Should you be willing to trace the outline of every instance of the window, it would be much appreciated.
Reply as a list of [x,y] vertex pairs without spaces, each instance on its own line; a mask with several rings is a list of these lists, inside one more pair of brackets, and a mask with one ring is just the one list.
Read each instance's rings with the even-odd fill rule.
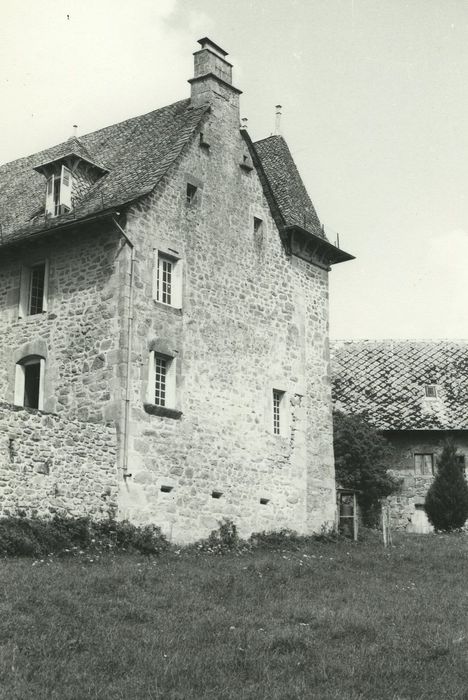
[[22,268],[21,279],[20,299],[19,316],[21,317],[40,314],[47,310],[48,266],[48,261],[42,261],[31,266]]
[[425,396],[428,398],[438,398],[437,391],[437,386],[435,385],[426,385],[425,388]]
[[414,460],[415,474],[420,475],[432,475],[434,472],[434,455],[431,453],[414,453]]
[[45,212],[50,216],[54,217],[67,212],[71,210],[72,204],[71,200],[72,180],[72,175],[70,170],[62,164],[60,174],[52,175],[48,177],[46,185],[46,199]]
[[191,183],[187,183],[186,194],[186,200],[187,204],[191,204],[194,200],[197,192],[197,187]]
[[262,225],[263,223],[262,219],[254,216],[253,219],[253,226],[254,234],[258,235],[259,234],[260,234],[262,230]]
[[459,464],[460,469],[464,471],[466,466],[466,462],[465,455],[463,454],[457,454],[456,456],[458,466]]
[[15,388],[15,404],[21,406],[38,409],[43,409],[43,389],[45,365],[45,359],[38,356],[29,356],[16,364]]
[[175,367],[176,363],[175,358],[155,352],[151,352],[150,361],[148,392],[148,402],[153,405],[161,407],[175,408]]
[[175,257],[158,252],[156,262],[156,272],[154,298],[160,303],[177,308],[181,308],[182,304],[182,261]]
[[282,405],[284,396],[284,392],[274,389],[273,392],[273,433],[276,435],[280,435],[282,431]]

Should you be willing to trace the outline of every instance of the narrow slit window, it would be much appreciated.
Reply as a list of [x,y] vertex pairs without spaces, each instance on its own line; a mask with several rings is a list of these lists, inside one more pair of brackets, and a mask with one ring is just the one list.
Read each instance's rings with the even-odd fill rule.
[[191,204],[194,200],[196,195],[197,190],[196,186],[190,183],[187,183],[186,194],[186,198],[187,204]]
[[157,279],[157,292],[156,299],[160,302],[171,306],[172,298],[173,271],[174,265],[173,261],[166,257],[160,255],[158,256]]
[[44,304],[45,272],[45,264],[41,263],[32,267],[30,270],[30,286],[29,297],[28,314],[31,315],[42,313]]
[[284,392],[277,390],[273,390],[273,433],[276,435],[280,435],[281,431],[281,404],[284,394]]
[[155,405],[162,406],[166,406],[167,375],[168,365],[168,360],[158,355],[155,355]]
[[253,226],[254,234],[260,234],[262,229],[262,223],[263,223],[262,219],[254,216],[254,221]]

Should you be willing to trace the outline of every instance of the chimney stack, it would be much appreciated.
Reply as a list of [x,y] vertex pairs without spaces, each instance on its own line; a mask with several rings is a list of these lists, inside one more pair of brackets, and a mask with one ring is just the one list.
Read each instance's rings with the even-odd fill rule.
[[241,92],[232,85],[232,64],[226,60],[227,52],[212,41],[207,36],[198,41],[202,48],[194,53],[194,77],[188,81],[191,85],[191,100],[194,107],[209,103],[214,107],[220,103],[220,97],[231,105],[238,113],[238,99]]
[[280,105],[276,105],[275,122],[275,133],[276,135],[280,135],[281,131],[281,112],[282,106]]

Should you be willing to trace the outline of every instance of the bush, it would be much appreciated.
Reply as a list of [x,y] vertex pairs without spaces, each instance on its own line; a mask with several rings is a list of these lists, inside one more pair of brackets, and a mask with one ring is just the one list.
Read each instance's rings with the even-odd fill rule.
[[236,525],[232,520],[225,518],[219,522],[219,527],[213,530],[206,539],[198,541],[195,545],[188,547],[189,551],[193,546],[197,552],[201,552],[215,554],[224,554],[232,552],[240,553],[250,549],[250,544],[239,538]]
[[357,496],[364,524],[371,527],[375,524],[380,513],[380,506],[381,500],[399,489],[400,482],[387,473],[388,468],[393,452],[391,445],[370,425],[364,416],[354,415],[350,416],[338,411],[334,415],[334,444],[336,479],[340,486],[357,490]]
[[86,551],[90,552],[105,551],[131,551],[149,555],[156,555],[166,550],[170,545],[159,528],[153,525],[136,526],[126,521],[117,521],[113,519],[94,521],[84,517],[74,518],[56,516],[52,519],[47,519],[20,517],[8,517],[0,519],[0,556],[31,556],[38,557],[50,554],[67,554]]
[[428,491],[425,501],[425,510],[429,520],[436,530],[448,532],[461,528],[464,524],[468,517],[468,487],[462,468],[458,462],[455,444],[451,441],[446,441],[441,454],[437,461],[437,473]]

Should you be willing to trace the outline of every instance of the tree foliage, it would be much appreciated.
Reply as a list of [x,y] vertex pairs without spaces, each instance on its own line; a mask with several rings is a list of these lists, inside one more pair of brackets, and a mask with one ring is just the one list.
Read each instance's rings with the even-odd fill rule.
[[456,446],[453,441],[447,440],[444,444],[442,452],[437,461],[437,470],[436,475],[426,495],[425,504],[425,510],[429,520],[435,529],[439,531],[450,531],[461,528],[464,524],[468,517],[468,487],[463,470],[457,458]]
[[359,492],[357,496],[365,525],[371,525],[375,524],[381,500],[399,489],[400,482],[386,472],[393,453],[393,449],[386,439],[379,434],[362,415],[348,415],[336,410],[334,414],[334,444],[336,479],[337,483],[343,487],[355,489]]

